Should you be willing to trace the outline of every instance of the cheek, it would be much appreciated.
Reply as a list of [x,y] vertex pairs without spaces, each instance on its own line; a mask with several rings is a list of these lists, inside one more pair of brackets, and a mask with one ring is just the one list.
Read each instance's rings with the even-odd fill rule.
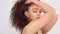
[[32,17],[35,18],[37,17],[37,14],[32,14]]
[[30,18],[32,19],[36,19],[37,17],[37,15],[35,14],[30,14]]
[[32,12],[30,12],[30,17],[32,18],[36,18],[37,16],[37,14]]

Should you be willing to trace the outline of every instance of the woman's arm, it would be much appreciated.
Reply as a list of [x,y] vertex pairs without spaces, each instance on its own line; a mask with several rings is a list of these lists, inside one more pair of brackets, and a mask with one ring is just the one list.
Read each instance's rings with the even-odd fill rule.
[[50,22],[44,27],[42,29],[43,34],[47,33],[54,25],[56,22],[58,18],[59,17],[55,14]]
[[[52,17],[51,21],[49,21],[49,22],[44,28],[43,26],[42,32],[46,33],[47,32],[51,29],[56,22],[58,18],[56,14],[55,13],[53,17],[52,15],[53,19]],[[38,7],[39,6],[44,9],[47,9],[44,11],[50,11],[50,12],[55,9],[50,6],[44,3],[42,3],[39,1],[35,4],[38,4]],[[39,4],[37,3],[41,3]],[[44,4],[45,4],[45,5],[44,6]],[[46,5],[47,5],[47,6],[46,7]],[[46,8],[43,8],[44,7]],[[51,14],[52,14],[52,13],[51,12]]]

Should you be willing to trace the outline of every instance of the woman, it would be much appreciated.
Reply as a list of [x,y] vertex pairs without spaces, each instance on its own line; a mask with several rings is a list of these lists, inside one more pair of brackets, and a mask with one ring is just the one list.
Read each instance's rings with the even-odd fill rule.
[[[54,8],[53,8],[50,6],[40,1],[36,0],[20,0],[19,2],[18,0],[12,9],[11,14],[11,18],[12,26],[13,26],[20,30],[21,32],[21,34],[46,34],[52,27],[56,22],[57,20],[57,16],[55,12]],[[42,16],[41,17],[41,12],[44,12],[44,15]],[[48,18],[48,19],[47,20],[47,18]]]

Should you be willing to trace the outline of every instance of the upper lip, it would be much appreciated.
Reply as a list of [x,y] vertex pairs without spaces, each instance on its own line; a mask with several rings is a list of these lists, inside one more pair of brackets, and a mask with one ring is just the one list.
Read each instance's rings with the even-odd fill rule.
[[39,18],[41,17],[37,17],[37,19]]

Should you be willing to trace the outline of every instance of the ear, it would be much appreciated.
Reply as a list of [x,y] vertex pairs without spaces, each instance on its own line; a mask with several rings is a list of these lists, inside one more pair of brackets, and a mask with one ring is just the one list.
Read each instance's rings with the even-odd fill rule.
[[29,17],[29,15],[28,11],[25,11],[25,14],[24,12],[25,16]]

